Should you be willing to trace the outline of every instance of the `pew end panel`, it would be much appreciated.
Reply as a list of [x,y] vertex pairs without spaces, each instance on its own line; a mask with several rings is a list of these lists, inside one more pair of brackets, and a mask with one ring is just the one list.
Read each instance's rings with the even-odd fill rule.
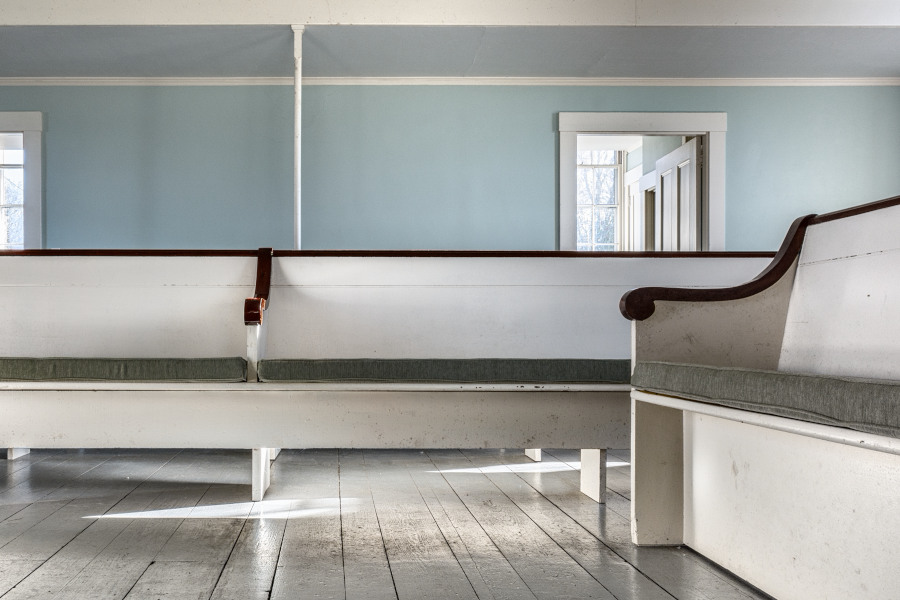
[[[900,201],[899,197],[836,212],[798,218],[768,273],[779,270],[776,263],[790,264],[777,279],[748,295],[755,282],[690,298],[680,290],[637,292],[660,298],[653,314],[624,314],[637,320],[633,323],[632,436],[632,539],[638,545],[686,545],[777,598],[891,597],[900,586],[894,531],[900,530],[900,313],[900,281],[890,275],[900,268]],[[730,312],[737,323],[726,323],[720,315]]]

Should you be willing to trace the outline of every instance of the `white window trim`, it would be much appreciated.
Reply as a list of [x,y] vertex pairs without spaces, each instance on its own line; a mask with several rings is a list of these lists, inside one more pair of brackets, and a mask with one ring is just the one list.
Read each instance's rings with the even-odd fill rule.
[[725,148],[727,125],[727,113],[685,113],[669,112],[659,113],[637,112],[560,112],[558,121],[559,141],[559,172],[558,249],[563,250],[576,250],[576,191],[577,174],[576,157],[577,135],[581,133],[691,135],[705,135],[707,140],[707,168],[704,172],[703,191],[704,205],[702,250],[725,251]]
[[24,183],[24,249],[42,248],[43,242],[42,136],[43,128],[43,116],[41,112],[0,112],[0,132],[23,133],[23,144],[25,160]]

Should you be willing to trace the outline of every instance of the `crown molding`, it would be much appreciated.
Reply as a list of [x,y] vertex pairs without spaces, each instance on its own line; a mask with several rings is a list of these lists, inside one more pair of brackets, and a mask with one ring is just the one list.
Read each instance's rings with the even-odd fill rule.
[[0,77],[0,86],[82,86],[86,87],[105,86],[281,86],[293,85],[293,77]]
[[900,77],[878,78],[592,78],[570,77],[566,78],[548,77],[368,77],[362,78],[340,77],[310,77],[303,80],[304,85],[419,85],[423,86],[450,85],[521,86],[603,87],[616,86],[673,87],[677,86],[706,87],[760,87],[783,86],[900,86]]
[[[572,87],[806,87],[862,86],[900,86],[900,77],[848,78],[600,78],[512,77],[304,77],[303,86],[519,86]],[[82,86],[86,87],[103,86],[293,86],[293,77],[0,77],[0,86]]]

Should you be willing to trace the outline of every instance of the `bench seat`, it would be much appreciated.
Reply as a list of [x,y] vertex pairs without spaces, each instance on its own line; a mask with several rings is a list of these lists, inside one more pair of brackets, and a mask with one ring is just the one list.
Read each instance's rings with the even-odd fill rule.
[[50,381],[65,382],[78,381],[149,382],[181,382],[210,383],[243,382],[247,380],[247,360],[241,357],[209,358],[95,358],[73,357],[0,357],[0,381],[14,381],[27,382]]
[[658,361],[638,361],[635,366],[631,384],[635,389],[745,410],[856,430],[864,432],[900,438],[900,381],[787,373],[778,371],[689,364]]
[[528,384],[628,384],[630,377],[630,360],[552,359],[276,359],[260,360],[258,368],[259,380],[265,382],[296,383],[438,383],[494,384],[503,383]]

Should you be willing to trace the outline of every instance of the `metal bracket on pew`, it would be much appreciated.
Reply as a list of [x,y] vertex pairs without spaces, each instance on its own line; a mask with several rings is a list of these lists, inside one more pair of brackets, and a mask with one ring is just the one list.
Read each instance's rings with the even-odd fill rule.
[[248,370],[247,377],[248,381],[258,381],[258,362],[264,358],[266,339],[266,327],[264,314],[267,309],[270,289],[273,248],[260,248],[258,252],[257,265],[257,275],[254,296],[245,300],[244,309],[244,320],[247,327],[247,354]]

